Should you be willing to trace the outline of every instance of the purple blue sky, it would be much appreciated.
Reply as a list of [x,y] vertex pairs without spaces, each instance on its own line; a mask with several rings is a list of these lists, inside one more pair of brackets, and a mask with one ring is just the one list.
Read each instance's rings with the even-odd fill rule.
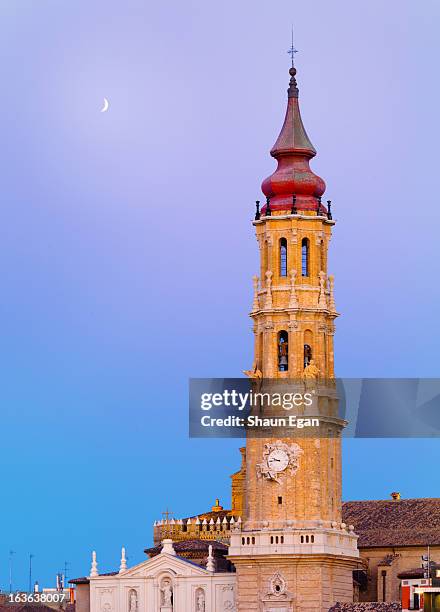
[[[336,367],[340,376],[440,376],[439,358],[438,203],[438,74],[440,4],[435,0],[333,0],[257,2],[249,0],[149,2],[145,0],[4,0],[0,6],[0,36],[2,143],[0,151],[2,169],[0,351],[2,503],[0,538],[0,587],[8,588],[8,550],[14,549],[14,587],[27,587],[28,555],[34,553],[34,578],[49,587],[67,560],[71,577],[89,573],[91,549],[96,549],[101,572],[117,567],[121,545],[126,545],[130,564],[144,559],[143,548],[151,543],[153,522],[168,505],[178,517],[206,510],[217,496],[229,506],[229,475],[239,467],[238,442],[187,439],[187,381],[189,376],[238,376],[252,361],[251,325],[247,315],[251,301],[251,276],[258,270],[257,251],[251,220],[261,181],[275,168],[269,152],[284,119],[289,62],[290,24],[295,23],[298,74],[304,123],[319,154],[312,166],[326,181],[337,220],[331,255],[340,317],[336,339]],[[344,498],[385,498],[395,489],[405,497],[439,496],[439,441],[349,440],[344,446]],[[104,96],[110,100],[109,112],[100,114]]]

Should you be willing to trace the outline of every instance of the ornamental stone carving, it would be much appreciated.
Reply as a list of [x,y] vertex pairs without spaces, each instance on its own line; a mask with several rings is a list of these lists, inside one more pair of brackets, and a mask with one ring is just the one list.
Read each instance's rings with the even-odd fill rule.
[[137,592],[135,589],[130,589],[128,596],[128,600],[129,604],[128,606],[129,612],[137,612],[138,607],[138,603]]
[[230,612],[236,612],[234,597],[234,590],[232,585],[225,585],[222,587],[223,597],[223,610]]
[[319,274],[320,284],[320,290],[318,303],[318,307],[322,309],[327,309],[327,303],[325,286],[326,276],[325,274],[322,270]]
[[280,484],[282,483],[281,477],[283,472],[295,475],[299,468],[299,459],[303,452],[300,446],[295,443],[289,445],[279,440],[273,443],[267,443],[264,445],[262,462],[256,465],[257,473],[257,478],[263,478],[267,480],[271,480]]
[[334,295],[334,275],[330,275],[328,278],[329,284],[329,309],[331,312],[335,312],[336,310]]
[[270,270],[266,272],[266,290],[265,309],[272,309],[273,305],[272,298],[272,280],[273,274]]
[[285,594],[287,589],[287,585],[286,581],[280,572],[276,572],[271,578],[269,582],[269,587],[268,594],[276,597],[280,597],[281,595]]
[[298,308],[298,301],[296,293],[296,282],[297,272],[294,268],[290,272],[290,293],[289,308]]
[[160,589],[161,597],[161,611],[167,612],[173,610],[173,588],[172,583],[170,578],[164,578],[161,583]]
[[202,588],[198,588],[196,591],[195,602],[195,612],[205,612],[206,606],[206,601],[205,592]]
[[259,301],[258,297],[259,283],[259,277],[255,275],[252,280],[253,280],[253,286],[254,294],[252,308],[252,312],[255,312],[259,310]]
[[319,246],[320,246],[324,239],[324,232],[320,231],[321,232],[317,232],[316,237],[316,245]]

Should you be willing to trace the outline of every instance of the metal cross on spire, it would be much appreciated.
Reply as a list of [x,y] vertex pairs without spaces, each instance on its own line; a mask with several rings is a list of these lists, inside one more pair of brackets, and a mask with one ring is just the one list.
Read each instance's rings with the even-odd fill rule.
[[291,45],[290,49],[286,52],[291,56],[292,67],[294,67],[294,62],[295,54],[299,52],[298,51],[295,47],[294,44],[294,30],[292,25],[292,38]]
[[172,518],[172,512],[167,508],[165,512],[162,512],[162,514],[165,518],[166,523],[168,523],[170,518],[171,516]]

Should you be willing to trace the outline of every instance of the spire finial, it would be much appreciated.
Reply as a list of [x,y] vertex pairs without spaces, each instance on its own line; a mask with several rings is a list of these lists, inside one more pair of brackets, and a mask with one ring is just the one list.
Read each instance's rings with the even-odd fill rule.
[[90,577],[95,577],[99,575],[98,570],[97,560],[96,555],[96,551],[92,551],[92,561],[90,573]]
[[291,41],[291,45],[290,49],[286,52],[291,56],[291,65],[293,69],[294,67],[294,62],[295,54],[299,52],[298,51],[295,47],[294,44],[294,32],[293,23],[292,25],[292,30],[291,34],[292,38]]
[[126,554],[125,547],[122,547],[121,552],[121,556],[119,572],[122,572],[126,570],[127,568],[126,558]]
[[215,572],[215,566],[213,553],[213,549],[212,545],[209,545],[208,552],[208,557],[207,562],[206,569],[211,572]]
[[292,39],[291,46],[287,53],[291,56],[291,62],[292,64],[290,70],[289,68],[289,73],[291,77],[289,85],[288,94],[289,98],[294,97],[298,98],[299,92],[295,76],[297,71],[296,70],[294,63],[295,54],[299,51],[294,47],[294,35],[293,24],[292,26]]

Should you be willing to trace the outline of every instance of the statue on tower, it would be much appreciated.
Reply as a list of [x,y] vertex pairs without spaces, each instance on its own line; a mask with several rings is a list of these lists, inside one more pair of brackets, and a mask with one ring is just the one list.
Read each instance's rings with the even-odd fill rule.
[[316,366],[315,362],[312,358],[307,365],[305,367],[303,373],[303,378],[306,380],[316,379],[319,375],[320,371],[318,367]]
[[248,377],[252,379],[262,379],[263,375],[261,371],[257,366],[257,365],[256,361],[254,361],[250,370],[243,370],[243,373]]
[[280,371],[288,371],[288,344],[287,335],[285,338],[282,334],[280,337],[278,346],[279,368]]

